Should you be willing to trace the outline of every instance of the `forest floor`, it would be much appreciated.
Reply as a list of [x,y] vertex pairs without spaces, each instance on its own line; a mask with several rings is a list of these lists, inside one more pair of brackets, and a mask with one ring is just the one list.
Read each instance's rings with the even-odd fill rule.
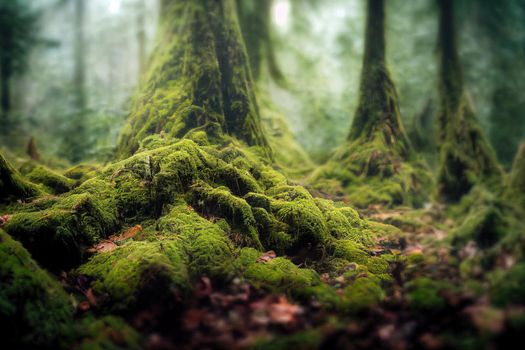
[[[372,308],[350,316],[342,315],[338,310],[328,311],[315,301],[304,303],[293,301],[286,296],[255,288],[247,282],[235,279],[223,285],[213,285],[209,278],[204,277],[194,287],[194,297],[179,306],[177,314],[167,314],[163,305],[155,305],[132,316],[131,324],[147,336],[147,349],[203,349],[210,348],[233,349],[251,348],[272,349],[308,349],[312,348],[341,349],[406,349],[411,348],[444,349],[443,337],[465,335],[464,339],[457,339],[464,346],[481,335],[494,338],[505,330],[505,315],[503,311],[491,308],[487,297],[475,296],[463,288],[458,265],[446,241],[447,231],[455,223],[444,218],[442,207],[434,206],[418,210],[406,208],[390,209],[374,206],[360,212],[362,217],[396,226],[403,232],[398,237],[378,238],[375,247],[369,250],[372,255],[393,254],[400,258],[390,266],[393,280],[382,303]],[[63,282],[67,288],[85,294],[88,303],[78,305],[81,311],[87,311],[98,302],[90,290],[90,281],[78,277],[73,281],[64,276]],[[342,293],[345,286],[350,282],[343,275],[335,276],[325,273],[320,276],[324,281]],[[264,264],[277,256],[272,250],[261,255],[258,263]],[[457,255],[461,256],[476,254],[475,249],[468,246]],[[437,292],[436,284],[444,283],[453,287]],[[103,243],[96,249],[109,249]]]

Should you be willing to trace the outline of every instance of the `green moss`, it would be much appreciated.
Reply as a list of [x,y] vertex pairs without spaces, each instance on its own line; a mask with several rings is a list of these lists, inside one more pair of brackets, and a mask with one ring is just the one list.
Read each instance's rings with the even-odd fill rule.
[[43,166],[35,166],[33,170],[26,175],[28,179],[34,183],[41,184],[46,188],[48,192],[55,194],[61,194],[69,191],[75,186],[75,181],[70,179],[51,170]]
[[9,234],[21,241],[39,263],[53,269],[61,269],[80,263],[82,256],[82,248],[92,244],[111,233],[117,225],[115,213],[106,203],[89,193],[73,194],[57,202],[45,210],[39,210],[38,206],[33,207],[34,212],[21,212],[14,214],[4,228]]
[[86,164],[80,164],[67,169],[63,174],[64,176],[70,179],[76,180],[82,182],[88,178],[92,177],[91,176],[98,168],[97,166]]
[[443,290],[450,289],[450,286],[445,282],[433,280],[425,277],[421,277],[410,282],[409,289],[408,299],[412,308],[417,311],[422,313],[433,312],[440,312],[446,307],[446,301],[442,295],[440,294]]
[[181,243],[176,239],[167,239],[154,242],[129,242],[111,252],[97,254],[87,263],[83,265],[76,271],[80,274],[90,276],[96,279],[93,287],[96,294],[102,297],[101,302],[109,309],[115,311],[123,311],[135,307],[145,306],[153,300],[160,301],[165,300],[175,289],[187,290],[189,286],[187,267],[187,259]]
[[191,204],[200,212],[206,216],[212,216],[223,217],[227,219],[232,228],[237,229],[244,235],[246,243],[258,248],[262,248],[255,226],[255,220],[251,208],[244,199],[232,195],[228,189],[223,187],[214,188],[204,183],[198,183],[191,188],[188,199]]
[[321,343],[323,339],[322,334],[317,330],[309,330],[297,332],[291,335],[281,336],[273,340],[267,341],[262,341],[255,344],[251,349],[258,350],[284,350],[293,349],[302,350],[317,349]]
[[350,240],[343,239],[341,240],[337,240],[333,242],[333,256],[337,258],[341,258],[346,260],[350,262],[354,262],[358,264],[366,264],[369,258],[369,254],[364,251],[361,245],[355,242]]
[[525,303],[525,263],[519,263],[507,271],[497,273],[492,277],[491,286],[491,299],[494,304],[498,306],[504,306],[516,304],[521,304]]
[[6,161],[4,157],[0,154],[0,193],[2,193],[2,197],[0,198],[0,202],[7,202],[18,199],[27,199],[34,198],[44,193],[44,191],[37,186],[26,180]]
[[309,244],[313,246],[325,244],[329,236],[325,219],[322,212],[316,205],[312,197],[304,188],[295,186],[284,186],[275,188],[270,192],[274,199],[271,203],[271,211],[279,221],[286,223],[290,227],[288,232],[292,237],[295,244],[305,246]]
[[183,204],[180,204],[172,209],[169,214],[161,218],[157,226],[161,231],[175,236],[183,246],[183,250],[188,259],[187,265],[190,275],[196,278],[205,275],[213,277],[225,277],[232,273],[232,260],[236,250],[219,223],[215,224],[203,218]]
[[381,302],[385,298],[385,293],[381,287],[378,279],[374,277],[363,277],[356,280],[344,289],[344,296],[347,300],[349,310],[355,312],[375,306]]
[[104,349],[118,350],[131,349],[140,349],[140,339],[136,331],[119,318],[114,316],[106,316],[100,319],[85,318],[76,324],[72,326],[72,330],[67,335],[67,339],[62,340],[63,348],[73,348],[81,350]]
[[285,258],[279,257],[266,262],[256,262],[262,254],[251,248],[243,248],[240,253],[237,263],[242,272],[242,275],[251,283],[258,287],[264,287],[276,291],[291,291],[320,283],[319,277],[315,271],[308,269],[300,268],[295,265],[289,260]]
[[67,324],[72,323],[73,308],[68,296],[57,282],[34,262],[25,248],[19,243],[15,241],[0,229],[0,322],[2,326],[2,342],[6,348],[50,348],[57,347]]

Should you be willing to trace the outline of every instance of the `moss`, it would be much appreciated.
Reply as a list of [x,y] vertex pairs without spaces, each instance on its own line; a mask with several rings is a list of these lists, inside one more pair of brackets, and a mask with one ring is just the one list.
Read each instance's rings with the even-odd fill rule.
[[68,296],[61,287],[59,283],[37,265],[26,250],[3,231],[0,230],[0,282],[0,322],[2,326],[2,343],[8,348],[50,348],[57,347],[67,324],[72,323],[73,309]]
[[251,208],[244,199],[232,195],[228,189],[223,187],[214,188],[204,183],[198,183],[191,188],[188,198],[189,202],[200,212],[204,215],[208,216],[210,215],[219,217],[223,217],[227,219],[232,228],[237,229],[244,235],[246,243],[257,248],[262,248],[255,226],[255,220]]
[[508,226],[501,210],[492,204],[488,206],[477,206],[475,211],[473,211],[467,215],[459,227],[455,229],[450,233],[454,246],[459,247],[463,246],[470,240],[476,241],[479,246],[483,248],[489,247],[493,245],[504,237],[508,230]]
[[322,334],[317,330],[307,330],[303,331],[297,332],[291,335],[281,336],[275,339],[267,341],[262,341],[255,344],[251,349],[258,350],[281,350],[294,349],[301,350],[318,349],[323,339]]
[[510,177],[508,193],[510,198],[514,197],[517,194],[519,198],[518,200],[521,204],[521,207],[525,209],[525,142],[520,145],[520,146],[514,160]]
[[98,167],[93,165],[85,164],[80,164],[67,169],[62,175],[70,179],[76,180],[82,182],[86,179],[90,177],[90,175],[98,169]]
[[333,243],[333,256],[337,258],[341,258],[346,260],[350,262],[354,262],[360,264],[366,264],[370,256],[363,250],[361,245],[353,241],[344,239],[342,240],[338,240]]
[[349,310],[355,312],[375,306],[381,302],[385,298],[385,293],[381,287],[378,279],[371,277],[363,277],[356,280],[344,289],[344,295],[347,300]]
[[279,221],[286,223],[289,227],[288,233],[292,236],[295,245],[302,246],[310,246],[324,245],[328,239],[329,235],[325,219],[321,210],[317,207],[310,194],[304,188],[296,186],[283,186],[272,189],[271,193],[274,199],[271,203],[271,211]]
[[6,161],[4,157],[0,154],[0,193],[2,193],[2,197],[0,198],[0,202],[7,202],[18,199],[27,199],[34,198],[44,193],[44,191],[37,186],[26,180]]
[[410,282],[409,289],[408,299],[412,308],[417,311],[422,313],[435,312],[440,312],[446,307],[446,301],[442,295],[440,294],[443,290],[450,289],[450,286],[445,282],[433,280],[425,277],[421,277]]
[[189,288],[189,284],[187,268],[187,258],[179,241],[175,239],[168,239],[155,242],[129,242],[111,252],[99,253],[93,257],[90,261],[79,268],[77,273],[92,277],[96,280],[93,286],[95,294],[101,296],[101,301],[110,311],[123,311],[131,308],[147,306],[152,300],[160,302],[168,297],[178,289],[184,291]]
[[368,225],[364,220],[360,218],[358,212],[349,207],[336,208],[331,201],[319,199],[315,199],[317,205],[321,210],[325,217],[329,234],[336,239],[346,239],[366,245],[372,245],[372,239],[368,229]]
[[289,260],[282,257],[275,258],[266,262],[256,262],[261,255],[261,253],[252,248],[243,248],[236,263],[242,274],[248,281],[258,287],[262,287],[270,289],[274,291],[291,291],[320,283],[319,277],[315,271],[308,269],[298,267]]
[[33,170],[26,175],[28,179],[34,183],[41,184],[46,188],[48,192],[55,194],[61,194],[69,191],[75,186],[75,181],[70,179],[51,170],[43,166],[36,166]]
[[165,233],[169,233],[179,239],[183,247],[184,252],[188,259],[187,265],[190,275],[196,278],[205,275],[213,277],[225,277],[232,273],[232,261],[235,249],[232,243],[228,238],[220,222],[215,224],[203,218],[183,204],[179,204],[172,209],[169,214],[161,218],[158,223],[158,228]]
[[81,350],[102,349],[120,350],[129,349],[140,349],[140,338],[136,331],[120,318],[113,316],[106,316],[100,319],[95,319],[88,317],[83,319],[79,322],[72,326],[72,330],[62,342],[64,348],[73,348]]
[[492,278],[490,295],[491,293],[491,300],[495,305],[503,307],[508,305],[521,304],[525,303],[525,263],[519,263],[507,271],[496,273]]
[[62,269],[79,263],[82,258],[83,247],[91,245],[114,230],[117,224],[115,214],[106,203],[89,193],[73,194],[56,203],[44,210],[38,210],[38,207],[33,207],[34,212],[21,212],[14,214],[4,228],[11,235],[22,242],[38,262],[49,268],[56,269]]

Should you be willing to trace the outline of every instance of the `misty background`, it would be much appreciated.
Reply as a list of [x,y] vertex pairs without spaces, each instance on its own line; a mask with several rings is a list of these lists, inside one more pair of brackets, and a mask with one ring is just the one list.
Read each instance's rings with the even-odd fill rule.
[[[0,0],[0,34],[4,39],[10,35],[15,37],[20,45],[11,45],[2,39],[0,54],[18,65],[8,78],[9,110],[2,112],[0,146],[12,154],[23,155],[31,137],[35,138],[39,152],[57,164],[90,161],[104,162],[110,158],[142,75],[147,69],[148,57],[154,48],[159,5],[157,0]],[[348,133],[357,103],[364,40],[365,0],[274,0],[271,11],[272,37],[277,61],[285,81],[278,83],[266,75],[258,83],[260,90],[265,92],[284,117],[297,140],[315,161],[322,162],[344,141]],[[497,151],[501,162],[508,166],[520,141],[525,139],[525,6],[524,0],[510,0],[498,3],[487,0],[461,0],[458,18],[461,57],[465,71],[466,85],[479,120]],[[388,0],[387,5],[387,61],[398,90],[402,118],[409,135],[426,116],[435,113],[438,75],[436,54],[437,10],[434,0]]]

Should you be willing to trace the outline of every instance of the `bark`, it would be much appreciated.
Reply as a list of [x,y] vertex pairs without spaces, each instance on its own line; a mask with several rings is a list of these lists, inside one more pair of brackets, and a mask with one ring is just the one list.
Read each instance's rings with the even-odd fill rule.
[[222,131],[251,145],[260,146],[269,156],[270,152],[266,138],[262,131],[249,63],[238,22],[234,0],[166,1],[161,2],[160,38],[141,93],[135,102],[129,122],[122,135],[118,151],[121,156],[132,154],[138,149],[139,142],[147,136],[153,134],[163,133],[176,137],[182,137],[192,129],[212,124],[219,125]]

